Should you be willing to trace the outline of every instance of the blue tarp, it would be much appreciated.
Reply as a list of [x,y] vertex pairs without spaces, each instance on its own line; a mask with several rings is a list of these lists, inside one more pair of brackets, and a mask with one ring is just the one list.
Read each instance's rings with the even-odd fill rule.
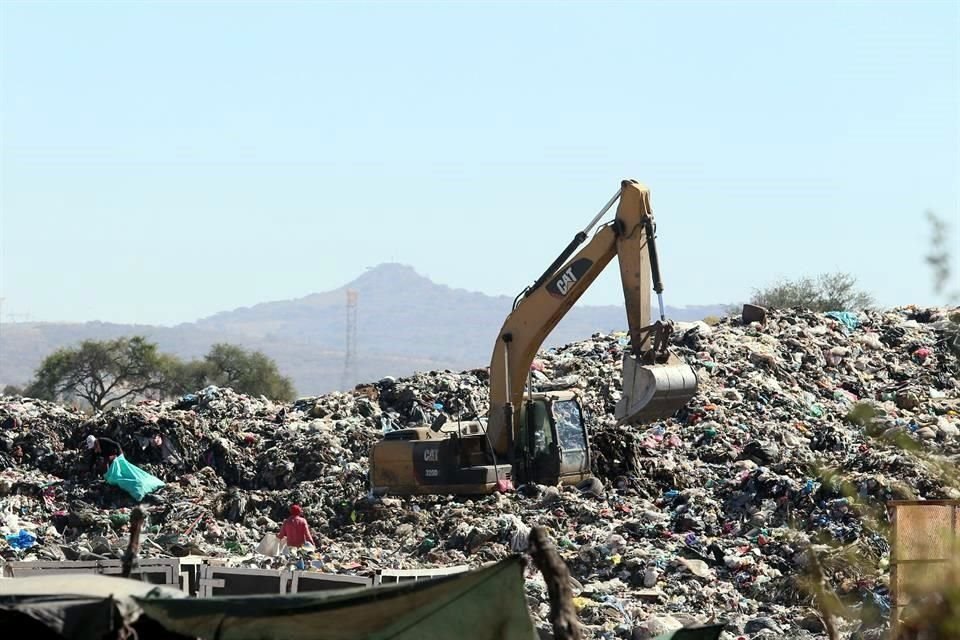
[[120,487],[139,502],[147,495],[165,485],[162,481],[126,460],[123,455],[119,455],[110,465],[105,475],[105,481],[109,484]]

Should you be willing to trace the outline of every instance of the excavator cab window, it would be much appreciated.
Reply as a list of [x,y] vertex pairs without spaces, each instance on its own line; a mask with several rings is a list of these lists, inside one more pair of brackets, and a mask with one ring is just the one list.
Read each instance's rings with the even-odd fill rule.
[[587,439],[581,408],[576,400],[553,401],[552,406],[553,420],[555,424],[560,453],[560,475],[565,476],[576,476],[583,475],[589,472],[589,465]]
[[529,450],[534,459],[550,453],[551,447],[554,443],[554,436],[551,428],[548,411],[545,403],[541,401],[537,401],[532,404],[533,411],[528,418],[528,423]]
[[522,482],[530,481],[549,484],[555,483],[559,476],[559,451],[550,409],[545,401],[539,399],[532,402],[525,402],[521,410],[520,440],[519,445],[522,470],[518,469],[516,474],[523,478]]

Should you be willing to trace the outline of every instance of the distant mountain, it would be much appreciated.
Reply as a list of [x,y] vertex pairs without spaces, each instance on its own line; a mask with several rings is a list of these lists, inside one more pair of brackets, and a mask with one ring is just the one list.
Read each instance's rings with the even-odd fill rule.
[[[301,396],[323,393],[341,388],[345,346],[346,290],[358,291],[357,348],[357,378],[348,384],[431,369],[463,369],[487,366],[494,339],[514,300],[507,296],[490,296],[434,283],[408,266],[391,263],[374,267],[341,288],[292,300],[269,302],[219,313],[196,322],[167,327],[102,323],[26,323],[4,324],[0,337],[0,384],[24,384],[45,356],[56,349],[86,339],[103,339],[140,333],[157,342],[162,350],[184,357],[201,357],[214,342],[230,342],[261,350],[276,360],[282,372],[292,377]],[[561,345],[596,333],[625,329],[626,321],[623,306],[575,306],[549,337],[545,346]],[[679,321],[696,320],[711,315],[723,315],[727,305],[706,305],[667,309],[668,317]]]

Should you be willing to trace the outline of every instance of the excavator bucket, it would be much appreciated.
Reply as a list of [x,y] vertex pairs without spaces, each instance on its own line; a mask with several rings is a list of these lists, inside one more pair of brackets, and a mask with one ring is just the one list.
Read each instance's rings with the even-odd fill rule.
[[687,404],[696,394],[698,382],[694,370],[672,355],[667,363],[650,365],[639,362],[633,354],[628,353],[624,355],[622,379],[623,394],[615,409],[615,416],[619,424],[632,424],[666,419]]

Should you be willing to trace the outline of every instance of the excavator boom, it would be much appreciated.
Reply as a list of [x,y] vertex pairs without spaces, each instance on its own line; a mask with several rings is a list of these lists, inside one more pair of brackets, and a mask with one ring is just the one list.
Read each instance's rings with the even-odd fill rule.
[[[522,294],[514,310],[505,320],[491,358],[490,373],[490,416],[487,434],[496,452],[504,456],[510,451],[530,367],[544,340],[614,257],[618,259],[632,350],[624,358],[623,398],[616,414],[620,423],[629,423],[667,417],[688,402],[696,392],[697,381],[692,369],[673,358],[661,363],[640,361],[650,353],[659,326],[651,326],[651,274],[655,272],[657,293],[662,292],[654,238],[649,190],[637,181],[625,180],[617,193],[586,230],[582,231],[536,283]],[[600,228],[586,245],[570,259],[565,261],[597,220],[618,198],[619,202],[614,220]]]

